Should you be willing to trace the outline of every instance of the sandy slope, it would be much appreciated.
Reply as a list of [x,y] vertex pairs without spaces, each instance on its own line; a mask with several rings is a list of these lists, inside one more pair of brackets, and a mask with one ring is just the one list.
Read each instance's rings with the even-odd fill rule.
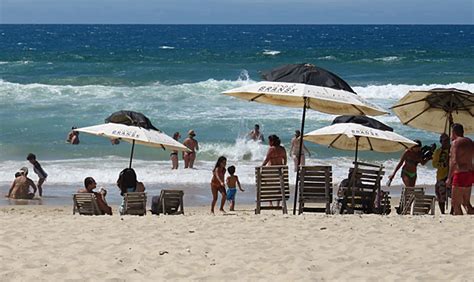
[[432,280],[467,281],[474,277],[474,216],[397,216],[358,215],[330,216],[310,214],[299,216],[284,216],[277,212],[267,212],[256,217],[250,207],[228,215],[209,216],[207,207],[187,210],[185,216],[110,216],[91,217],[72,215],[70,207],[17,206],[0,208],[0,281],[18,280],[83,279],[152,280],[161,279],[184,280],[306,280],[400,280]]

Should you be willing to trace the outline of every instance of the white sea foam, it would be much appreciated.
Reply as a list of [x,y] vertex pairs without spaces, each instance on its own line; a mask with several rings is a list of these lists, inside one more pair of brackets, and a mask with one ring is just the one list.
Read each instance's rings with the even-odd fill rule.
[[375,58],[376,61],[391,62],[399,61],[403,59],[403,57],[393,56],[389,56],[385,57]]
[[326,56],[319,57],[316,59],[323,60],[336,60],[336,57],[331,55]]
[[176,47],[163,45],[158,48],[163,49],[170,49],[168,50],[176,49],[174,48]]
[[282,51],[273,50],[265,50],[261,53],[264,55],[268,55],[273,56],[279,55],[281,52]]

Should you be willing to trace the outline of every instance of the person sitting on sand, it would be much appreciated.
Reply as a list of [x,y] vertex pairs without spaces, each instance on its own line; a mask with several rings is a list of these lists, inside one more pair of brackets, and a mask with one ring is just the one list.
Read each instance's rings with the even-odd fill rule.
[[[132,168],[125,168],[120,172],[119,177],[117,181],[117,185],[121,191],[121,195],[123,198],[125,194],[131,192],[144,192],[145,188],[143,183],[137,181],[137,176],[135,172]],[[125,200],[123,199],[119,209],[120,214],[122,215],[124,211],[125,207]]]
[[[15,175],[15,179],[12,184],[6,197],[14,199],[33,199],[34,196],[37,190],[35,183],[31,179],[27,177],[28,172],[28,168],[22,167]],[[29,187],[33,187],[33,192],[30,191]]]
[[244,191],[241,186],[240,182],[237,175],[235,175],[235,166],[231,166],[227,168],[230,175],[231,176],[227,176],[226,183],[228,187],[227,194],[227,200],[230,201],[230,211],[234,211],[235,203],[235,198],[237,191],[237,187],[238,187],[240,191],[244,192]]
[[194,168],[194,164],[196,157],[196,153],[199,149],[198,141],[194,138],[196,135],[194,131],[195,130],[189,130],[188,134],[188,138],[185,139],[183,143],[190,151],[184,152],[183,151],[184,168]]
[[395,175],[402,165],[403,165],[401,172],[402,181],[406,187],[413,187],[416,185],[417,175],[417,166],[420,162],[423,166],[429,159],[423,160],[423,155],[421,150],[422,144],[420,140],[413,140],[418,144],[410,148],[405,151],[400,160],[393,173],[389,177],[390,184]]
[[92,191],[96,188],[96,181],[91,177],[86,177],[84,180],[84,188],[79,189],[76,193],[92,193],[96,196],[96,200],[99,208],[104,214],[112,215],[112,209],[107,203],[105,198],[106,194],[106,190],[102,188],[100,192],[96,192]]
[[224,207],[226,199],[225,181],[224,183],[226,168],[226,163],[227,159],[223,156],[218,158],[218,159],[213,170],[213,176],[211,182],[211,190],[213,198],[211,204],[211,213],[214,214],[214,210],[218,197],[218,192],[222,193],[221,194],[221,198],[220,211],[225,213]]

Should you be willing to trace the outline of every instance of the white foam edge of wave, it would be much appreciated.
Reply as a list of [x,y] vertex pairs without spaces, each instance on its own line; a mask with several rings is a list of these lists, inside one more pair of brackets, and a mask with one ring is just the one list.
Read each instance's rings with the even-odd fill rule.
[[[109,157],[107,158],[91,158],[60,160],[52,160],[40,161],[48,176],[45,185],[65,184],[82,186],[84,178],[91,176],[99,183],[115,184],[121,170],[128,167],[128,158]],[[215,162],[209,161],[197,161],[195,165],[196,169],[183,169],[181,160],[179,170],[171,170],[170,161],[156,161],[134,160],[132,165],[138,176],[138,180],[148,184],[168,183],[191,186],[194,184],[202,186],[210,183]],[[327,159],[307,158],[307,165],[330,165],[333,169],[333,181],[335,186],[346,177],[354,159],[347,157],[336,157]],[[237,174],[243,186],[255,185],[255,167],[260,166],[262,161],[237,161],[229,160],[226,166],[235,165]],[[2,170],[0,172],[0,184],[9,185],[13,181],[15,172],[21,167],[29,165],[22,161],[1,161]],[[436,179],[436,171],[429,165],[418,167],[418,184],[433,185]],[[385,185],[390,175],[398,162],[398,159],[389,159],[383,162],[386,172],[381,184]],[[295,179],[294,166],[291,160],[289,160],[290,182],[294,183]],[[402,185],[401,179],[398,173],[391,185]],[[36,181],[38,177],[31,171],[29,177]]]
[[[230,89],[257,82],[251,79],[246,70],[243,70],[236,80],[217,80],[211,78],[207,80],[193,83],[186,83],[171,85],[167,85],[156,82],[148,85],[136,86],[116,86],[94,85],[72,86],[74,85],[52,85],[36,83],[26,84],[15,83],[0,79],[0,98],[10,96],[13,98],[19,98],[23,95],[38,99],[43,91],[47,93],[47,97],[51,99],[51,94],[58,96],[67,95],[67,92],[72,92],[75,96],[86,95],[97,95],[103,97],[108,94],[111,98],[115,95],[123,95],[132,92],[145,92],[155,93],[159,92],[168,93],[176,90],[199,94],[215,94]],[[474,83],[459,82],[444,84],[423,84],[419,85],[403,84],[368,85],[364,86],[352,86],[357,94],[364,98],[371,99],[399,99],[405,95],[411,90],[427,90],[435,88],[457,88],[474,92]]]

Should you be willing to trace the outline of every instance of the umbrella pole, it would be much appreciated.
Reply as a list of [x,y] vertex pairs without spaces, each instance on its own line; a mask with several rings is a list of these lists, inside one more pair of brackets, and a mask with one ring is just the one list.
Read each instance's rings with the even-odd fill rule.
[[134,153],[135,140],[133,140],[132,145],[130,158],[129,167],[130,169],[132,165],[133,152]]
[[298,157],[297,166],[297,170],[295,187],[294,202],[293,211],[293,215],[297,214],[296,213],[296,209],[298,194],[299,179],[300,169],[299,170],[301,159],[301,153],[305,153],[303,151],[303,140],[305,121],[306,110],[307,104],[307,99],[309,98],[304,97],[304,102],[302,118],[300,134],[300,141],[298,153],[297,159]]
[[[451,139],[451,131],[453,123],[452,114],[452,112],[449,112],[448,115],[448,122],[449,126],[448,131],[448,136],[450,144],[449,148],[448,149],[448,160],[450,159],[450,155]],[[448,212],[449,208],[449,199],[447,191],[446,192],[446,198],[445,209],[445,213]],[[448,176],[449,174],[449,160],[448,162]],[[451,197],[452,195],[452,187],[451,189]],[[446,188],[447,190],[447,187]]]
[[357,163],[358,157],[358,148],[359,140],[359,136],[356,136],[356,143],[355,158],[355,163]]

